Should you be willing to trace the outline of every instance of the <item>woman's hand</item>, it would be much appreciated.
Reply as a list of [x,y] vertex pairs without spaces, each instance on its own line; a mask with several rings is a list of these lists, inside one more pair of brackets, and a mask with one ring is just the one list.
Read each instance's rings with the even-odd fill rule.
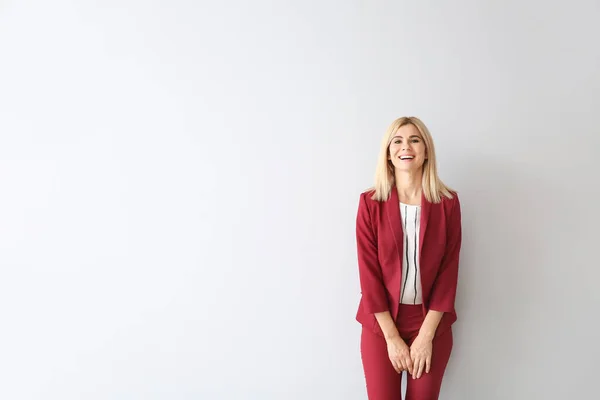
[[410,354],[413,364],[413,372],[410,372],[414,380],[420,378],[423,372],[429,373],[431,365],[432,353],[432,339],[423,335],[419,334],[414,340],[410,348]]
[[410,356],[410,349],[404,341],[399,335],[396,335],[391,338],[386,340],[387,344],[388,354],[390,360],[393,366],[397,373],[400,373],[404,370],[408,370],[412,375],[413,367],[413,363]]

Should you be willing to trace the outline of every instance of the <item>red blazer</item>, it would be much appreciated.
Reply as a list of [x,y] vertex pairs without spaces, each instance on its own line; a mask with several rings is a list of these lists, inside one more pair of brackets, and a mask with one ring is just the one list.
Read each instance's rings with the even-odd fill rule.
[[[361,298],[356,316],[357,322],[383,336],[374,314],[378,312],[389,311],[395,320],[397,315],[401,292],[403,249],[404,242],[398,194],[394,186],[389,200],[380,202],[371,199],[372,191],[361,193],[356,224],[357,250],[361,293]],[[453,199],[443,198],[441,203],[429,203],[422,194],[419,245],[419,256],[424,316],[429,309],[445,312],[435,333],[438,335],[447,329],[456,321],[457,317],[454,306],[456,293],[461,242],[461,211],[458,196],[454,193]]]

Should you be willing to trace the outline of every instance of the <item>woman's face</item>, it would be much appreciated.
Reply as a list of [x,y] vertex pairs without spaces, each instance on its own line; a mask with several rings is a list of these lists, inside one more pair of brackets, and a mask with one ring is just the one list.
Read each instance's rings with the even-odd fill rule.
[[417,171],[422,167],[427,155],[425,144],[418,129],[413,124],[407,124],[399,128],[393,137],[388,149],[389,157],[393,164],[396,170],[405,171]]

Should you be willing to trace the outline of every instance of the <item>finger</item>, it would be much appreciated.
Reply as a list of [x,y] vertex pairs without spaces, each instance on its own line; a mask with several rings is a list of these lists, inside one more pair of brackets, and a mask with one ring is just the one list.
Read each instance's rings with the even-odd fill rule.
[[394,360],[391,360],[392,365],[394,369],[397,373],[399,373],[401,372],[401,368],[400,363]]
[[407,370],[407,366],[406,366],[404,361],[401,356],[399,359],[398,357],[398,365],[400,370],[400,374],[403,371]]
[[419,362],[419,358],[417,355],[417,358],[413,360],[413,363],[412,374],[411,374],[413,379],[416,379],[417,377],[417,373]]
[[421,359],[419,364],[418,371],[416,375],[417,375],[417,379],[421,377],[425,366],[426,361],[423,359]]
[[426,373],[429,373],[430,372],[431,364],[431,357],[433,356],[429,355],[426,359]]
[[417,365],[418,361],[418,355],[417,355],[411,360],[412,362],[412,367],[410,373],[413,379],[415,379],[415,365]]
[[407,370],[412,376],[413,372],[413,363],[410,357],[411,356],[406,356],[405,358],[406,368],[407,366]]
[[401,371],[407,370],[407,367],[405,362],[403,358],[400,358],[399,363],[401,366]]
[[419,363],[414,367],[415,373],[415,375],[417,379],[420,378],[422,372],[424,367],[424,361],[422,356],[419,360]]

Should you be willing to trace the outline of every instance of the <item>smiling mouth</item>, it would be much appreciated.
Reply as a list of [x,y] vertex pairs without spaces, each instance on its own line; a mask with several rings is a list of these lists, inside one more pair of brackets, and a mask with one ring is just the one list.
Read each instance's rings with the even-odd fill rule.
[[400,159],[403,160],[410,160],[414,159],[414,156],[400,156]]

